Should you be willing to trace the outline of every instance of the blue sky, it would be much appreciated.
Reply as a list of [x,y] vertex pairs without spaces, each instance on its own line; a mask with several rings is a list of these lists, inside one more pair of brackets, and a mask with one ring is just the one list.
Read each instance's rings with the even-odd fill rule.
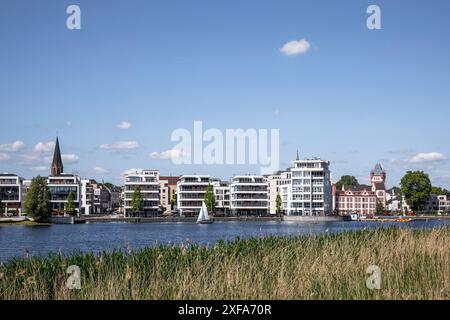
[[[271,1],[40,1],[2,0],[0,12],[0,171],[14,172],[27,178],[48,173],[51,144],[58,132],[65,161],[65,171],[78,173],[82,176],[120,183],[122,171],[132,168],[159,168],[162,174],[206,173],[223,178],[239,173],[260,172],[256,166],[175,166],[170,160],[149,157],[150,153],[168,151],[176,144],[169,139],[173,130],[179,128],[193,129],[193,120],[202,120],[205,128],[280,128],[281,166],[286,168],[299,148],[301,157],[317,156],[330,161],[334,179],[344,174],[355,175],[363,183],[377,161],[387,170],[389,186],[397,184],[406,170],[423,170],[429,173],[433,184],[450,188],[450,58],[449,21],[450,5],[448,1]],[[82,29],[70,31],[66,28],[66,7],[71,4],[79,4],[82,14]],[[366,8],[371,4],[380,5],[382,15],[382,30],[368,30]],[[279,50],[287,42],[303,39],[311,45],[305,54],[287,56]],[[125,120],[132,126],[123,130],[116,126]],[[104,148],[123,141],[117,149]]]

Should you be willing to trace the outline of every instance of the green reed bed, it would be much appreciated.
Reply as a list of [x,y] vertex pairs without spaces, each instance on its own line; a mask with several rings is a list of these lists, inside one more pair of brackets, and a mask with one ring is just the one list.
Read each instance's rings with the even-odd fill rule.
[[[213,247],[197,246],[188,244],[175,246],[159,246],[137,251],[104,253],[99,255],[78,253],[69,256],[55,255],[44,258],[16,259],[0,267],[0,299],[450,299],[450,228],[444,227],[430,230],[416,230],[391,228],[371,231],[348,232],[334,235],[303,237],[271,237],[260,239],[237,240],[230,243],[220,243]],[[378,265],[381,270],[381,290],[371,290],[366,287],[367,271],[369,265]],[[81,290],[69,290],[66,286],[68,275],[65,270],[72,265],[77,265],[81,271]]]

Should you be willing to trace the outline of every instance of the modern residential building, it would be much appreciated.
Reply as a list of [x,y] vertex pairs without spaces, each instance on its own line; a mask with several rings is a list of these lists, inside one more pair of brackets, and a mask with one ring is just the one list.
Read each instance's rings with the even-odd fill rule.
[[331,176],[329,168],[330,162],[317,158],[313,158],[301,160],[297,152],[297,156],[290,171],[291,182],[289,188],[285,188],[284,192],[290,192],[286,195],[287,199],[287,215],[293,215],[308,216],[327,215],[332,213],[332,191]]
[[438,214],[450,213],[450,199],[449,195],[439,195],[438,198],[439,202],[438,209]]
[[65,207],[67,202],[70,194],[73,194],[75,210],[79,215],[81,207],[81,181],[78,176],[71,174],[66,174],[62,173],[57,176],[49,176],[47,179],[47,184],[49,189],[50,195],[50,201],[52,209],[52,213],[60,215],[65,213]]
[[286,212],[288,203],[288,199],[290,192],[288,186],[291,185],[291,176],[290,167],[285,171],[281,171],[277,172],[272,175],[267,175],[266,177],[268,184],[268,190],[269,212],[272,215],[276,215],[276,200],[278,193],[282,198],[282,213]]
[[181,216],[191,216],[198,215],[202,206],[205,196],[208,185],[212,183],[210,176],[206,175],[182,175],[177,183],[177,206]]
[[248,175],[240,175],[233,177],[230,188],[231,188],[231,210],[233,215],[241,216],[244,215],[267,215],[269,210],[268,197],[268,184],[266,179],[264,176]]
[[81,214],[88,215],[92,214],[94,210],[93,211],[94,195],[94,189],[91,183],[91,180],[86,179],[82,179],[84,180],[81,180]]
[[180,178],[179,176],[160,176],[159,180],[160,186],[160,203],[163,212],[170,212],[173,208],[172,200],[175,199],[176,194],[177,190],[177,184]]
[[61,214],[65,213],[65,206],[68,201],[69,196],[71,193],[74,197],[75,212],[80,215],[81,207],[81,180],[77,175],[64,173],[63,165],[58,136],[56,140],[52,164],[51,165],[51,175],[46,179],[50,194],[50,200],[53,214]]
[[230,207],[231,203],[230,202],[230,183],[227,181],[222,181],[219,179],[214,179],[213,184],[212,182],[215,197],[216,201],[215,206],[215,214],[218,215],[223,215],[225,216],[230,215],[231,212]]
[[[123,192],[123,207],[125,216],[143,215],[146,216],[156,216],[159,214],[160,198],[159,170],[144,170],[140,172],[131,173],[124,175],[124,180],[125,184]],[[132,200],[133,194],[137,188],[140,190],[144,203],[144,208],[142,212],[133,212]]]
[[430,198],[426,206],[426,211],[430,212],[431,213],[438,213],[440,214],[450,212],[450,198],[446,195],[441,195],[431,194]]
[[0,173],[0,214],[9,215],[15,215],[20,216],[22,212],[22,208],[25,190],[24,179],[19,176],[15,174],[5,173]]

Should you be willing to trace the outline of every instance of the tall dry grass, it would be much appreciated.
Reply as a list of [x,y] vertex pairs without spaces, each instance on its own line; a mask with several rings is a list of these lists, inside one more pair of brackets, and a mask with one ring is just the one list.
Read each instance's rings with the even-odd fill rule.
[[[105,253],[98,256],[91,254],[77,254],[66,257],[57,255],[46,258],[34,258],[27,260],[14,260],[0,268],[0,299],[7,299],[450,299],[450,227],[419,231],[393,228],[373,231],[351,232],[335,235],[287,238],[273,237],[261,239],[237,240],[231,243],[221,243],[211,248],[189,245],[165,247],[161,246],[130,253],[119,252]],[[67,277],[66,270],[69,265],[77,265],[81,268],[82,290],[68,290],[65,285]],[[369,290],[366,286],[366,270],[369,265],[378,265],[382,272],[381,290]]]

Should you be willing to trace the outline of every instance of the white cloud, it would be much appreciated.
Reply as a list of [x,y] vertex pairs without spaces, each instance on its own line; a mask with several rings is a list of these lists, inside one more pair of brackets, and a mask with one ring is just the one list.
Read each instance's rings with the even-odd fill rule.
[[117,125],[117,128],[122,129],[129,129],[133,126],[132,125],[131,123],[126,121],[123,121]]
[[143,169],[141,168],[132,168],[127,170],[126,170],[122,172],[122,175],[125,175],[138,173],[143,171]]
[[128,150],[132,149],[136,149],[140,146],[139,145],[136,141],[117,141],[110,144],[103,144],[99,147],[102,149],[108,149],[123,150],[128,149]]
[[282,53],[287,56],[297,55],[304,54],[308,52],[310,48],[310,43],[304,39],[299,39],[301,40],[296,40],[290,41],[284,44],[282,48],[279,49],[281,53]]
[[166,160],[174,159],[178,159],[183,158],[186,154],[180,150],[172,149],[170,149],[165,151],[158,153],[160,152],[154,152],[149,155],[151,157],[149,158]]
[[15,141],[15,142],[8,144],[1,144],[0,146],[0,150],[3,151],[14,152],[18,151],[24,147],[25,145],[26,144],[22,141]]
[[4,153],[0,153],[0,161],[6,161],[10,159],[11,158],[10,155]]
[[51,141],[47,142],[44,142],[46,143],[40,142],[38,143],[34,146],[33,151],[36,153],[46,154],[50,153],[54,150],[55,146],[55,142]]
[[31,171],[37,172],[41,172],[45,171],[50,170],[50,168],[46,166],[37,166],[30,168],[33,170]]
[[431,152],[429,153],[419,153],[416,155],[408,159],[408,162],[413,163],[418,163],[437,162],[442,161],[446,159],[445,155],[442,154],[437,152]]
[[75,154],[62,154],[61,157],[64,164],[77,163],[79,160],[79,156],[78,156]]
[[98,174],[106,173],[110,172],[106,169],[101,167],[95,167],[93,170],[94,172]]

